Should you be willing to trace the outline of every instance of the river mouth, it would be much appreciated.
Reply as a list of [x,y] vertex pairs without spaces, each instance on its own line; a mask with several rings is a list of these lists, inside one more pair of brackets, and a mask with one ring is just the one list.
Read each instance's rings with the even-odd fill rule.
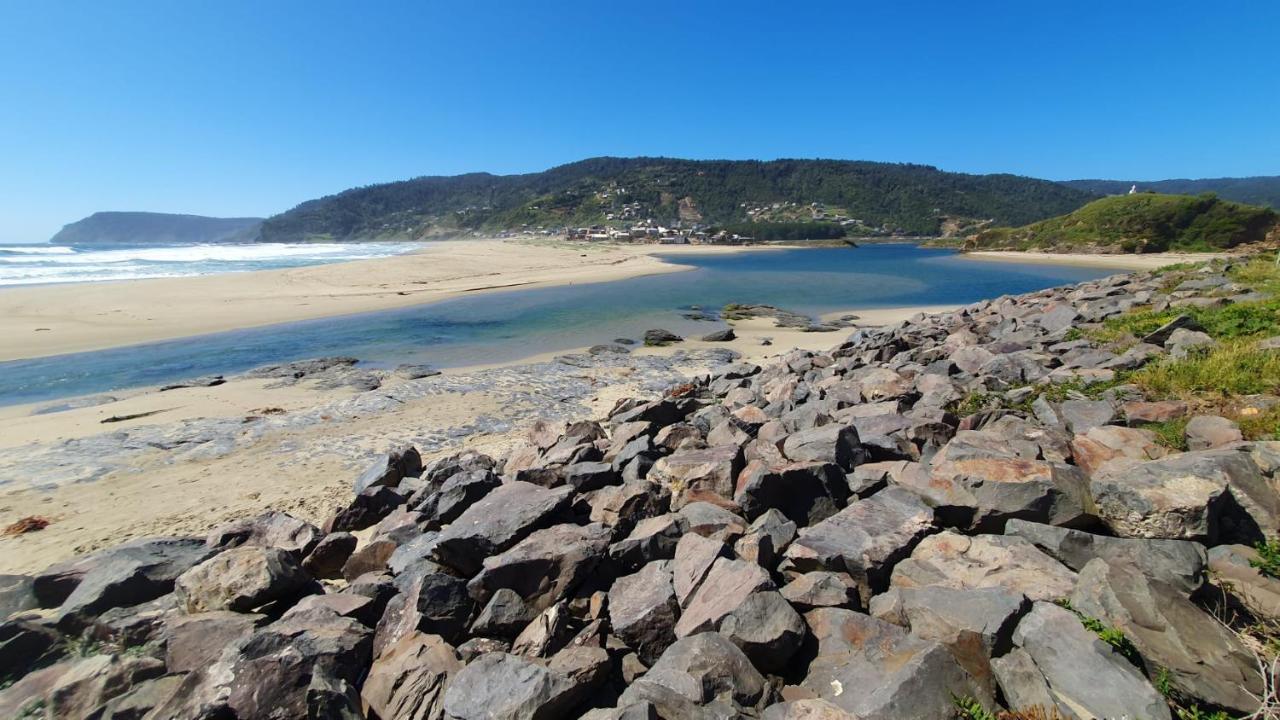
[[[810,315],[850,309],[959,304],[1083,281],[1116,272],[1105,268],[974,262],[947,250],[903,245],[784,250],[726,255],[682,255],[672,261],[695,269],[612,282],[483,293],[409,308],[299,322],[112,349],[0,363],[0,406],[39,402],[167,383],[202,375],[238,373],[260,365],[333,355],[353,356],[372,367],[391,367],[405,362],[443,368],[509,362],[542,354],[624,338],[639,339],[646,329],[661,327],[686,336],[697,336],[725,326],[718,320],[693,320],[686,316],[702,313],[715,317],[727,303],[767,304]],[[832,346],[845,336],[831,333]]]

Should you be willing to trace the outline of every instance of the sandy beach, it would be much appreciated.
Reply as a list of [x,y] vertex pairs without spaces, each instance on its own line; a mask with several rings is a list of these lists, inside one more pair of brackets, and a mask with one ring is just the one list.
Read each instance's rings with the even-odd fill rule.
[[[732,322],[737,340],[714,343],[693,339],[662,348],[636,348],[631,354],[575,367],[546,354],[509,364],[449,369],[437,377],[408,381],[391,377],[377,391],[360,393],[347,388],[321,389],[313,382],[286,383],[257,379],[232,379],[223,385],[166,391],[150,388],[113,394],[115,402],[33,416],[37,404],[0,408],[0,477],[17,481],[0,486],[0,528],[29,515],[50,520],[45,530],[0,539],[0,573],[32,571],[72,555],[142,536],[202,534],[223,521],[276,508],[317,523],[350,491],[350,483],[374,454],[401,443],[414,443],[430,458],[468,447],[498,455],[518,441],[536,417],[570,420],[603,416],[619,397],[655,394],[661,386],[708,370],[723,350],[733,350],[758,363],[797,348],[824,350],[839,344],[853,329],[822,333],[775,327],[771,317]],[[861,327],[898,322],[918,313],[951,309],[932,306],[856,311]],[[107,425],[104,418],[157,412],[151,415]],[[838,312],[822,316],[827,321],[848,313]],[[43,474],[20,470],[39,466]],[[554,355],[573,358],[575,350]]]
[[297,321],[413,306],[482,291],[604,282],[689,269],[653,256],[768,250],[764,247],[645,245],[578,243],[547,239],[487,239],[450,241],[429,245],[419,252],[392,257],[286,269],[189,277],[6,288],[0,289],[0,361],[86,351]]
[[1114,268],[1120,270],[1149,270],[1176,264],[1194,262],[1204,262],[1224,255],[1224,253],[1184,253],[1172,252],[1137,255],[1133,254],[1115,255],[1075,253],[1056,253],[1009,251],[975,251],[964,253],[963,257],[977,260],[1093,267]]

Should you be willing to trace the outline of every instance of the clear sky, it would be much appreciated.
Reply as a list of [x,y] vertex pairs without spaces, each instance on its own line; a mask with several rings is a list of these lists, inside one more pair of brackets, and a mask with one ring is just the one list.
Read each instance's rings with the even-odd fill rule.
[[1125,179],[1280,174],[1280,3],[1275,0],[1168,0],[781,2],[679,0],[507,2],[144,1],[84,2],[0,0],[0,241],[44,241],[62,225],[95,211],[132,209],[219,215],[265,215],[353,186],[431,174],[533,171],[595,155],[661,155],[697,158],[821,157],[916,162],[967,173],[1011,172],[1055,179],[1098,177]]

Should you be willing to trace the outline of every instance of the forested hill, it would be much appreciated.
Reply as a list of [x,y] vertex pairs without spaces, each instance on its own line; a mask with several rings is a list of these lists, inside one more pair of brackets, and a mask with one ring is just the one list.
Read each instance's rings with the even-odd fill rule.
[[700,161],[659,158],[594,158],[531,174],[500,176],[481,173],[447,177],[428,177],[358,188],[308,202],[265,221],[260,232],[262,241],[356,240],[427,237],[473,230],[546,229],[607,223],[625,225],[648,219],[661,223],[721,225],[761,222],[819,221],[841,223],[853,234],[933,235],[987,221],[1002,225],[1020,225],[1074,210],[1094,198],[1092,194],[1054,182],[1011,175],[973,175],[944,172],[930,166],[834,160]]
[[1126,181],[1089,179],[1066,181],[1063,184],[1088,192],[1103,195],[1114,195],[1127,193],[1135,185],[1139,191],[1173,194],[1196,195],[1206,192],[1212,192],[1225,199],[1248,204],[1269,207],[1280,210],[1280,176],[1255,176],[1255,177],[1192,179],[1174,179],[1155,181]]
[[50,243],[63,245],[104,244],[166,244],[250,242],[256,239],[261,218],[220,218],[190,215],[143,212],[97,212],[83,219],[66,225],[50,239]]

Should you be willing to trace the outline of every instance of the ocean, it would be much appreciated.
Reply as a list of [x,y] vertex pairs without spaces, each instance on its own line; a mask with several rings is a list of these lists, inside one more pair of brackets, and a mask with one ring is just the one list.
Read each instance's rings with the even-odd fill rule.
[[[957,304],[1078,282],[1114,273],[1105,269],[968,260],[949,250],[887,244],[848,248],[822,248],[719,255],[685,255],[672,260],[696,269],[614,282],[483,293],[415,307],[307,321],[123,348],[0,363],[0,405],[45,401],[163,383],[209,374],[234,374],[264,364],[334,355],[354,356],[370,367],[392,367],[401,363],[420,363],[442,368],[502,362],[609,341],[619,337],[639,338],[647,328],[661,327],[686,336],[697,336],[725,326],[718,322],[693,321],[683,317],[695,307],[714,312],[728,303],[764,303],[812,315],[848,309]],[[829,334],[834,346],[847,332]],[[368,248],[351,247],[347,253],[370,252]]]
[[7,286],[195,276],[219,273],[285,268],[381,257],[405,253],[422,247],[424,243],[383,242],[367,243],[286,244],[282,243],[183,245],[164,246],[136,245],[63,246],[43,244],[0,244],[0,287]]

